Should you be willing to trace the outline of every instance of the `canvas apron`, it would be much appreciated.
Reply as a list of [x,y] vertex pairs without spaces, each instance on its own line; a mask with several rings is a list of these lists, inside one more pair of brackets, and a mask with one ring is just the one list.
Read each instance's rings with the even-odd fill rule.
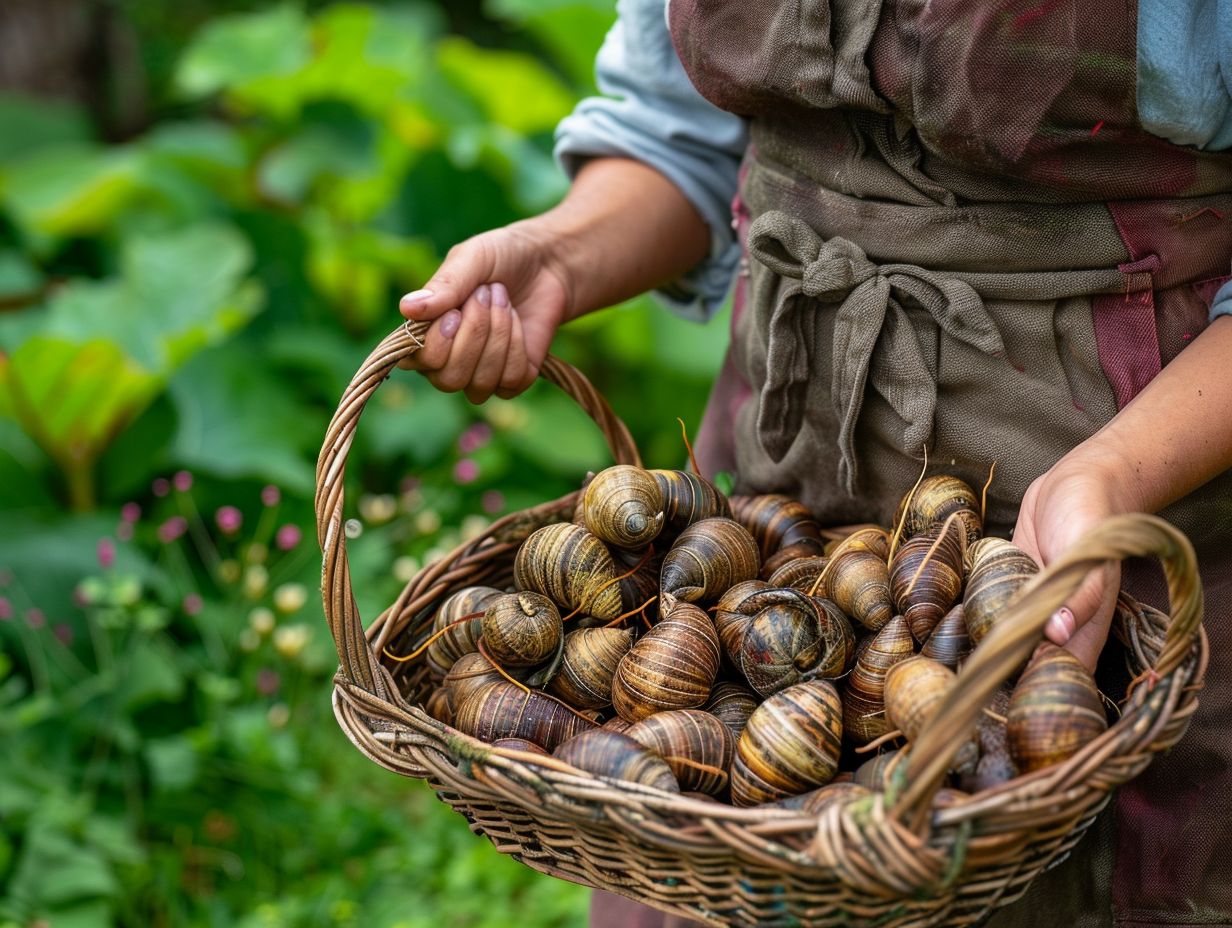
[[[998,467],[989,502],[989,529],[1008,535],[1029,482],[1101,427],[1205,327],[1211,296],[1228,276],[1232,250],[1232,157],[1174,146],[1143,131],[1136,115],[1136,3],[1105,0],[900,0],[764,0],[671,0],[670,19],[678,53],[698,89],[715,104],[750,118],[751,140],[735,212],[746,254],[737,283],[732,346],[710,402],[698,444],[706,467],[736,473],[742,491],[789,493],[803,500],[827,523],[890,522],[895,503],[915,481],[926,445],[934,467],[981,485],[993,460]],[[1212,652],[1207,688],[1185,740],[1128,786],[1064,865],[1038,878],[1024,900],[995,915],[992,925],[1232,925],[1232,478],[1229,473],[1163,513],[1192,538],[1201,558]],[[597,925],[659,925],[663,918],[607,896],[595,908]],[[1162,607],[1159,576],[1145,564],[1126,571],[1128,589]]]

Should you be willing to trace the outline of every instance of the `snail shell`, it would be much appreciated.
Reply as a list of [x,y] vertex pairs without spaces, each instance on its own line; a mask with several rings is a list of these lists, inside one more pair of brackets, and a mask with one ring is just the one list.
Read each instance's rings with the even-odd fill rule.
[[579,612],[610,622],[622,614],[623,606],[618,580],[620,574],[610,553],[601,540],[582,527],[568,523],[557,523],[539,529],[532,533],[520,547],[515,557],[513,573],[515,585],[519,590],[536,592],[548,596],[559,608]]
[[652,470],[648,471],[659,485],[662,493],[666,523],[665,530],[671,534],[676,534],[695,522],[714,517],[730,517],[731,511],[727,497],[711,482],[692,472],[677,470]]
[[656,712],[674,709],[698,708],[706,702],[718,672],[720,660],[720,646],[713,622],[700,608],[674,599],[667,593],[663,618],[630,648],[618,663],[612,686],[612,704],[618,715],[631,722],[636,722]]
[[724,518],[710,518],[694,523],[684,530],[664,558],[660,580],[661,590],[687,602],[715,599],[735,584],[757,577],[760,564],[756,543],[745,528],[732,520]]
[[461,589],[444,600],[434,616],[432,632],[436,633],[467,616],[474,616],[469,621],[451,628],[430,644],[426,653],[426,660],[433,673],[442,678],[460,657],[477,649],[477,641],[482,633],[482,614],[494,599],[502,594],[500,590],[484,586],[473,586]]
[[[769,576],[768,585],[774,587],[790,587],[818,597],[828,598],[824,583],[818,584],[817,582],[829,561],[827,557],[817,555],[813,556],[796,557],[785,562]],[[765,567],[770,566],[768,561]]]
[[583,489],[578,509],[583,525],[603,541],[622,548],[633,549],[646,547],[659,533],[665,522],[663,493],[658,482],[647,470],[631,465],[616,465],[599,472]]
[[990,537],[981,539],[968,549],[967,558],[970,566],[963,603],[965,620],[973,647],[978,646],[1017,598],[1019,592],[1038,572],[1039,568],[1031,557],[1010,542],[997,538]]
[[562,645],[563,626],[560,614],[552,600],[542,594],[530,592],[504,594],[493,600],[482,617],[482,636],[485,647],[492,658],[503,667],[520,668],[536,666],[553,657]]
[[1007,713],[1007,728],[1010,753],[1017,768],[1025,774],[1066,760],[1106,730],[1107,719],[1095,681],[1082,663],[1066,650],[1046,642],[1038,647],[1012,694]]
[[576,708],[583,709],[603,707],[611,703],[612,681],[619,661],[632,646],[634,633],[632,629],[606,628],[587,628],[569,632],[564,638],[564,652],[560,670],[549,685],[549,691]]
[[845,615],[829,601],[813,598],[792,589],[771,589],[756,593],[745,601],[745,607],[756,609],[741,638],[739,649],[734,662],[754,690],[763,698],[801,681],[807,677],[839,677],[846,669],[855,648],[855,634]]
[[742,639],[756,610],[747,605],[750,598],[771,587],[764,581],[754,579],[736,584],[723,593],[716,606],[714,614],[714,623],[719,636],[724,654],[733,665],[737,667]]
[[968,542],[973,543],[982,536],[983,526],[979,498],[971,486],[959,478],[947,475],[936,475],[923,480],[913,494],[909,494],[900,504],[896,524],[905,509],[904,533],[908,538],[924,532],[943,522],[956,511],[965,528]]
[[730,767],[735,747],[735,738],[727,726],[713,715],[696,709],[659,712],[629,727],[626,734],[665,760],[668,764],[683,790],[717,795],[727,787]]
[[541,755],[550,756],[548,752],[539,745],[525,739],[517,738],[500,738],[490,744],[494,748],[517,751]]
[[711,713],[730,729],[734,737],[738,738],[746,726],[748,719],[759,704],[760,700],[755,694],[742,685],[727,681],[716,683],[713,688],[709,699],[703,707],[704,711]]
[[453,690],[442,686],[432,691],[424,705],[424,709],[429,716],[447,725],[452,725],[454,716],[453,701]]
[[618,716],[614,716],[606,720],[601,726],[602,729],[614,731],[620,733],[625,733],[631,727],[633,723],[626,721]]
[[734,804],[743,807],[776,801],[824,785],[832,779],[837,771],[842,734],[841,707],[837,691],[829,681],[813,680],[790,687],[771,696],[755,710],[738,742],[731,770],[731,791]]
[[905,619],[900,616],[894,618],[879,631],[859,653],[843,694],[843,714],[844,730],[851,741],[857,744],[865,744],[888,733],[892,728],[886,715],[884,696],[886,675],[892,666],[912,656],[913,641]]
[[477,652],[470,652],[457,660],[444,679],[443,687],[452,692],[452,704],[455,711],[474,694],[496,683],[505,682],[503,677],[487,658]]
[[892,749],[878,754],[861,764],[854,772],[853,782],[872,791],[884,791],[890,787],[893,776],[901,767],[903,754],[898,750]]
[[785,495],[776,494],[752,496],[733,496],[730,500],[733,519],[748,529],[759,545],[761,560],[766,560],[783,547],[801,545],[811,553],[818,554],[824,549],[817,520],[803,504]]
[[939,538],[931,531],[913,537],[899,548],[890,566],[890,584],[895,607],[906,619],[916,640],[923,643],[946,613],[958,599],[963,586],[963,538],[960,525],[956,524]]
[[840,547],[831,558],[825,578],[826,588],[835,604],[853,619],[869,630],[876,631],[883,627],[894,615],[888,567],[884,559],[861,543],[854,543],[848,547]]
[[958,603],[951,608],[936,626],[921,648],[921,655],[938,661],[953,670],[957,670],[959,663],[972,651],[962,603]]
[[909,741],[914,741],[957,679],[953,671],[936,661],[917,655],[895,664],[887,672],[884,685],[884,697],[889,724],[900,729]]
[[890,544],[890,535],[885,529],[878,526],[869,525],[857,528],[841,540],[828,542],[823,553],[831,558],[841,551],[854,549],[868,551],[884,561],[888,561]]
[[680,788],[667,762],[627,735],[609,730],[595,729],[577,735],[557,747],[553,753],[556,758],[572,766],[602,778],[627,781],[671,792],[679,792]]
[[562,704],[535,690],[525,691],[511,683],[500,681],[471,694],[456,706],[455,728],[489,743],[502,738],[521,738],[535,743],[551,751],[565,741],[586,730],[594,728],[594,724],[575,714]]
[[868,788],[855,782],[839,782],[835,781],[817,789],[771,803],[772,807],[803,811],[810,814],[820,813],[825,807],[835,802],[847,801],[869,797],[873,792]]

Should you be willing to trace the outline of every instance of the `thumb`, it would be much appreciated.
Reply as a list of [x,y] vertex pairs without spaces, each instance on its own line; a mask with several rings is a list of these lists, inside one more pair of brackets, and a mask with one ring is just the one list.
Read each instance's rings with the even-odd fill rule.
[[477,240],[469,240],[451,248],[444,261],[423,287],[402,297],[399,304],[400,312],[409,320],[434,320],[450,310],[461,307],[480,284],[488,281],[494,271],[492,250]]
[[1102,618],[1106,612],[1110,614],[1115,602],[1119,586],[1119,568],[1107,565],[1091,571],[1085,578],[1078,590],[1068,598],[1067,602],[1050,617],[1045,626],[1045,636],[1060,647],[1066,645],[1080,629],[1097,617]]

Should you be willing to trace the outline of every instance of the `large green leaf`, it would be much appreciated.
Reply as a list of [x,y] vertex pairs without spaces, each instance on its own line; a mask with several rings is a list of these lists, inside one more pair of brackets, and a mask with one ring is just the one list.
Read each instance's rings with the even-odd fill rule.
[[0,304],[10,301],[19,301],[37,294],[43,285],[43,275],[27,257],[11,249],[0,249]]
[[550,131],[573,107],[573,96],[556,75],[537,59],[525,53],[481,48],[463,38],[452,37],[439,43],[437,61],[441,70],[450,81],[470,95],[492,121],[519,132],[530,133]]
[[140,188],[140,158],[137,152],[125,148],[101,149],[90,146],[72,146],[38,151],[11,163],[0,174],[4,205],[20,225],[36,236],[60,236],[90,234],[104,230],[129,205]]
[[61,102],[1,94],[0,99],[0,162],[22,155],[51,147],[87,141],[92,135],[88,119],[80,107]]
[[203,96],[230,89],[247,88],[299,71],[311,58],[310,25],[302,10],[289,3],[275,6],[263,11],[219,17],[209,24],[199,33],[180,60],[176,81],[180,90],[188,96]]

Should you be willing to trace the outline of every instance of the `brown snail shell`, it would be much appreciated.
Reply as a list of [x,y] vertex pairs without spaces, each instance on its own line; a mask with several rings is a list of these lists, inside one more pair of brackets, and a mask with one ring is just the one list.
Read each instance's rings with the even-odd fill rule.
[[745,528],[732,520],[723,518],[710,518],[694,523],[684,530],[664,558],[660,580],[661,590],[687,602],[715,599],[735,584],[755,578],[758,573],[760,562],[755,541]]
[[531,592],[505,593],[491,602],[482,618],[482,635],[485,648],[492,659],[503,668],[522,668],[536,666],[552,658],[561,647],[564,632],[560,614],[552,600],[542,594]]
[[548,750],[553,750],[564,741],[597,726],[572,712],[559,702],[535,690],[524,691],[512,683],[501,681],[471,694],[456,706],[455,728],[489,743],[502,738],[519,738],[531,741]]
[[610,704],[612,681],[619,661],[632,646],[634,634],[633,629],[605,628],[588,628],[571,631],[564,638],[564,653],[560,669],[549,686],[549,691],[578,709],[599,708]]
[[882,560],[888,562],[891,540],[890,535],[883,527],[868,525],[856,529],[840,540],[827,542],[824,554],[831,558],[841,551],[854,549],[867,551],[874,554]]
[[668,764],[660,757],[627,735],[609,730],[595,729],[577,735],[557,747],[553,753],[556,758],[572,766],[602,778],[632,782],[670,792],[679,792],[680,788]]
[[587,483],[581,494],[578,510],[583,525],[603,541],[622,548],[642,549],[656,538],[665,522],[663,493],[658,482],[647,470],[631,465],[617,465],[601,471]]
[[699,607],[676,600],[667,593],[662,620],[635,643],[618,663],[612,686],[612,706],[626,720],[636,722],[656,712],[674,709],[698,708],[706,702],[718,672],[720,660],[719,640],[712,621]]
[[904,756],[898,749],[892,749],[878,754],[861,764],[854,772],[853,782],[871,791],[886,791],[892,784],[892,780],[902,765]]
[[1007,728],[1010,753],[1018,770],[1027,773],[1065,761],[1107,729],[1107,718],[1095,681],[1082,663],[1066,650],[1046,642],[1039,646],[1015,687],[1007,710]]
[[969,570],[963,603],[965,620],[973,647],[978,646],[1000,619],[1006,614],[1021,590],[1038,572],[1039,568],[1031,557],[1010,542],[993,537],[978,540],[967,552]]
[[853,743],[865,744],[888,733],[892,728],[886,713],[884,695],[886,675],[892,666],[912,656],[913,652],[913,641],[905,619],[900,616],[894,618],[879,631],[859,653],[852,672],[846,682],[843,697],[843,712],[844,732]]
[[749,718],[761,701],[752,691],[741,685],[727,680],[714,685],[709,699],[702,708],[725,724],[737,739],[743,731]]
[[[775,587],[790,587],[818,597],[828,598],[824,583],[817,582],[829,561],[825,556],[815,555],[813,556],[795,557],[785,562],[769,576],[768,585]],[[763,570],[771,565],[768,561]]]
[[731,793],[735,806],[752,806],[803,793],[829,782],[837,772],[842,735],[841,706],[837,691],[829,681],[813,680],[790,687],[771,696],[755,710],[738,742],[731,770]]
[[844,673],[854,652],[855,636],[850,623],[838,607],[826,600],[818,599],[791,589],[770,589],[753,595],[745,605],[757,609],[743,633],[735,663],[751,686],[760,696],[765,697],[810,677],[838,677]]
[[452,692],[452,705],[455,711],[474,694],[493,684],[506,681],[487,658],[477,652],[470,652],[457,660],[444,679],[442,686]]
[[890,584],[895,607],[906,619],[917,642],[924,642],[947,612],[958,600],[963,587],[963,540],[961,524],[955,524],[939,538],[931,530],[911,538],[899,547],[890,566]]
[[452,725],[454,716],[453,699],[453,690],[443,686],[433,690],[428,697],[424,705],[424,711],[433,718],[447,725]]
[[811,814],[816,814],[832,803],[870,797],[873,793],[870,789],[857,783],[832,781],[824,786],[799,795],[786,798],[771,804],[771,807],[802,811]]
[[770,588],[768,583],[757,578],[736,584],[724,592],[716,605],[714,613],[714,622],[724,654],[733,665],[738,667],[737,663],[742,639],[756,610],[748,606],[748,602],[756,595]]
[[867,629],[876,631],[883,627],[894,615],[888,566],[883,558],[853,536],[837,549],[832,556],[825,575],[826,588],[833,602],[854,620]]
[[614,716],[608,719],[600,726],[602,729],[609,730],[621,733],[625,733],[634,724],[618,716]]
[[[620,575],[619,586],[622,600],[627,611],[655,599],[659,591],[659,578],[663,560],[666,550],[647,549],[639,550],[628,550],[614,547],[610,549]],[[645,607],[644,613],[651,624],[657,621],[659,609],[656,601]]]
[[913,493],[904,498],[900,504],[896,524],[905,509],[904,534],[908,538],[927,531],[945,521],[951,515],[957,512],[965,528],[968,542],[973,543],[981,537],[983,530],[980,499],[970,485],[959,478],[947,475],[936,475],[924,479]]
[[766,494],[753,496],[734,496],[730,498],[732,518],[748,529],[758,543],[761,560],[765,561],[782,548],[795,545],[802,545],[816,555],[825,548],[820,533],[820,526],[813,514],[799,501],[783,494]]
[[438,609],[433,621],[432,632],[436,633],[467,616],[473,616],[470,620],[447,630],[429,645],[425,658],[433,673],[442,678],[461,656],[477,651],[477,642],[482,632],[482,614],[494,599],[502,594],[500,590],[484,586],[473,586],[461,589],[444,600]]
[[729,776],[728,772],[735,749],[735,738],[727,726],[714,716],[704,711],[694,709],[669,711],[654,714],[631,726],[625,734],[666,760],[682,789],[716,795],[727,788]]
[[970,654],[971,646],[969,635],[966,625],[962,603],[958,603],[951,608],[936,626],[921,648],[921,655],[936,660],[953,670],[957,670],[959,663]]
[[712,517],[730,517],[731,511],[727,497],[710,481],[689,471],[673,470],[650,470],[649,472],[659,485],[662,493],[666,522],[665,531],[669,534],[677,534],[693,523]]
[[523,543],[515,556],[513,574],[516,587],[520,590],[540,593],[550,598],[557,606],[570,612],[578,611],[605,621],[614,620],[624,612],[618,578],[620,574],[610,552],[600,539],[582,527],[568,523],[558,523],[535,530]]
[[519,738],[502,738],[491,742],[491,746],[494,748],[537,754],[550,757],[549,753],[537,744],[528,740]]
[[908,741],[914,741],[957,679],[955,673],[941,663],[924,657],[916,656],[894,664],[885,675],[884,697],[889,724],[902,731]]

